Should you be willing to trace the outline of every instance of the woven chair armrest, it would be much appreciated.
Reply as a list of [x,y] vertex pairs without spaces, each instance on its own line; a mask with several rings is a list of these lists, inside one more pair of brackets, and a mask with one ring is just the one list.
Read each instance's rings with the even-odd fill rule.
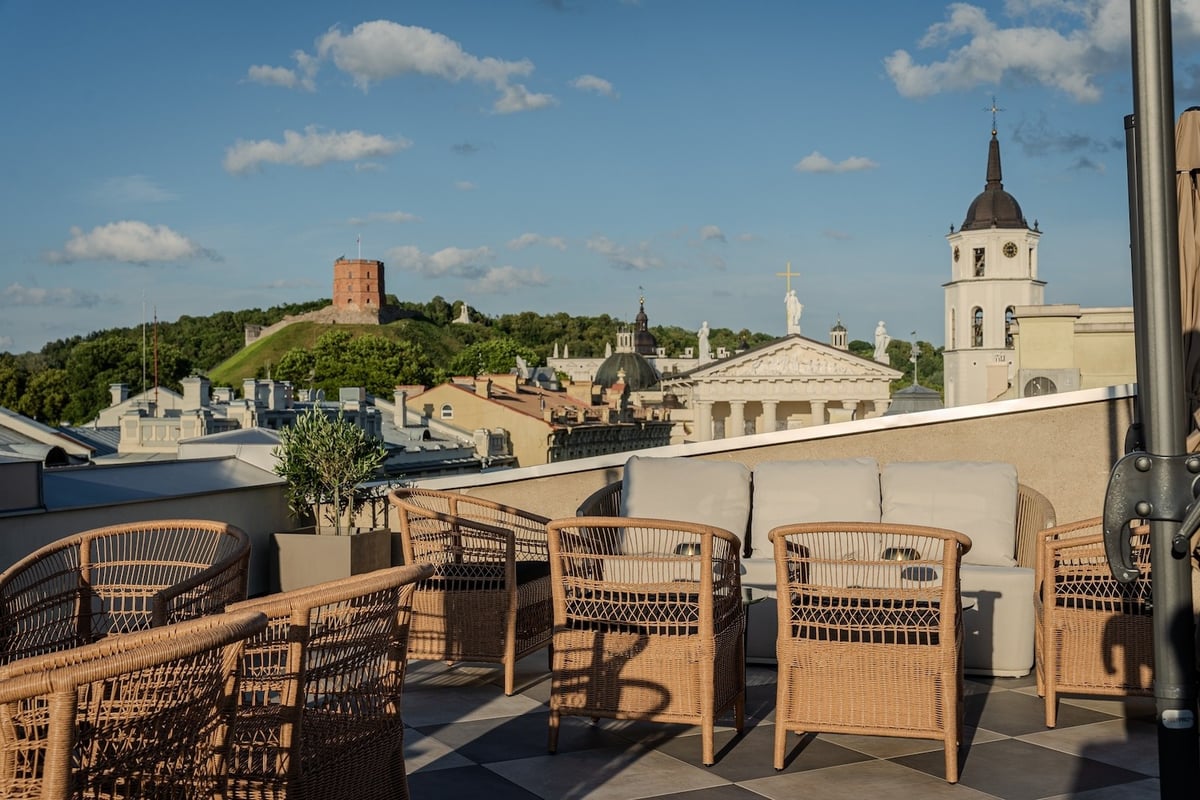
[[1056,525],[1056,514],[1052,504],[1043,494],[1024,484],[1018,484],[1018,502],[1016,520],[1016,538],[1014,555],[1020,567],[1036,567],[1037,551],[1041,533]]
[[222,612],[228,604],[246,599],[248,588],[248,568],[250,551],[248,545],[233,558],[223,563],[213,565],[178,583],[165,587],[154,594],[152,600],[153,625],[157,626],[210,613]]
[[388,588],[418,582],[432,575],[435,569],[432,564],[421,563],[389,568],[311,586],[242,601],[229,605],[227,614],[246,610],[260,612],[272,619],[290,617],[299,608],[310,608],[339,601]]
[[1062,543],[1102,536],[1102,517],[1094,517],[1069,522],[1046,529],[1038,533],[1038,544],[1034,566],[1035,570],[1035,585],[1040,585],[1047,568],[1047,560],[1052,552]]
[[585,498],[578,507],[577,516],[607,516],[612,517],[620,515],[620,507],[622,496],[622,482],[618,480],[608,484]]

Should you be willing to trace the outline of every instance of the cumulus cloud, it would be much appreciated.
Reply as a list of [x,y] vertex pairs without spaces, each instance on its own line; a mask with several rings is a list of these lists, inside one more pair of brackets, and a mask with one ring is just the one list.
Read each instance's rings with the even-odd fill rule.
[[[884,59],[885,70],[902,96],[922,97],[944,92],[998,84],[1006,78],[1043,85],[1060,90],[1078,102],[1096,102],[1103,92],[1097,79],[1110,72],[1127,70],[1130,35],[1129,3],[1124,0],[1008,0],[1004,10],[1017,24],[1005,27],[996,24],[982,7],[965,3],[950,4],[946,20],[930,25],[917,47],[945,51],[926,63],[918,63],[908,50],[897,50]],[[1174,25],[1175,42],[1193,41],[1200,31],[1200,3],[1175,4]]]
[[93,193],[96,200],[107,203],[122,204],[142,204],[166,202],[177,199],[177,195],[163,188],[145,175],[136,174],[134,175],[113,177],[104,181]]
[[492,267],[472,285],[477,292],[489,294],[501,294],[516,290],[522,287],[544,285],[549,281],[537,266],[530,269],[520,269],[511,265]]
[[36,307],[48,306],[74,308],[83,308],[96,306],[100,301],[99,295],[93,292],[79,290],[69,287],[44,288],[40,287],[27,287],[15,282],[0,291],[0,307]]
[[390,139],[381,135],[369,135],[357,130],[342,132],[323,132],[310,125],[301,133],[285,129],[282,142],[267,140],[248,141],[240,140],[227,149],[223,166],[230,174],[242,174],[257,170],[262,163],[286,164],[313,167],[332,161],[351,161],[388,155],[411,146],[411,142],[401,137]]
[[609,81],[594,75],[588,74],[584,74],[574,79],[570,82],[570,86],[579,90],[587,92],[592,92],[604,96],[616,99],[620,96],[614,89],[613,85]]
[[353,217],[348,220],[347,224],[353,226],[358,226],[370,224],[376,222],[407,223],[420,221],[419,217],[413,214],[402,211],[392,211],[390,212],[372,212],[363,217]]
[[510,113],[544,107],[556,102],[552,96],[530,92],[513,79],[531,75],[534,67],[528,59],[511,61],[490,57],[479,57],[466,52],[459,43],[442,34],[420,27],[403,25],[387,20],[376,20],[359,24],[348,33],[335,26],[317,40],[318,58],[332,60],[336,67],[351,76],[357,86],[366,91],[371,83],[408,74],[418,74],[454,82],[467,81],[491,85],[502,94],[492,108],[498,113]]
[[494,259],[494,252],[489,247],[469,248],[448,247],[433,253],[425,253],[415,246],[408,245],[390,249],[385,255],[389,266],[430,278],[453,277],[472,281],[473,288],[483,293],[503,293],[522,286],[542,285],[548,281],[538,268],[523,270],[509,265],[497,266],[491,263]]
[[0,336],[0,349],[6,350],[12,347],[13,343],[13,339],[8,336]]
[[868,170],[877,168],[878,164],[869,158],[854,156],[847,158],[840,162],[834,162],[817,151],[814,151],[797,162],[793,167],[795,171],[805,173],[836,173]]
[[246,79],[255,83],[292,89],[300,88],[311,92],[315,90],[315,77],[320,61],[303,51],[297,50],[292,54],[297,65],[295,69],[268,65],[252,65],[248,70]]
[[1078,171],[1093,172],[1103,175],[1106,171],[1106,167],[1104,163],[1096,161],[1086,156],[1080,156],[1070,167],[1071,170]]
[[151,225],[141,221],[127,220],[96,227],[88,233],[77,227],[70,228],[70,237],[61,251],[51,251],[46,258],[53,263],[66,263],[88,260],[101,260],[140,264],[186,260],[201,257],[219,261],[219,256],[185,236],[164,225]]
[[642,243],[635,249],[626,248],[613,242],[605,236],[594,236],[586,242],[587,248],[605,257],[613,268],[630,271],[646,271],[662,269],[665,265],[662,259],[652,254],[647,243]]
[[507,247],[512,250],[522,250],[539,244],[556,249],[564,252],[567,248],[565,240],[560,237],[549,237],[534,233],[524,233],[516,238],[508,242]]
[[717,225],[709,225],[701,226],[699,233],[701,241],[713,240],[723,242],[727,241],[726,236]]

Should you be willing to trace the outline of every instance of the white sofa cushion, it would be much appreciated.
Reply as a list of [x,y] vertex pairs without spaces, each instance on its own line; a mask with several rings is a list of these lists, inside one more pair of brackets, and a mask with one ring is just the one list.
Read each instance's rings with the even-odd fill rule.
[[963,564],[1015,567],[1017,492],[1017,475],[1014,465],[997,462],[905,462],[886,464],[881,472],[882,522],[933,526],[961,532],[971,539],[972,547],[963,557]]
[[878,463],[870,457],[835,460],[770,461],[756,465],[753,472],[753,512],[751,520],[751,551],[765,556],[772,552],[767,533],[777,526],[796,523],[831,521],[877,522],[881,519]]
[[631,456],[624,467],[620,512],[622,516],[667,519],[710,525],[725,529],[741,539],[745,536],[750,515],[750,471],[745,465],[735,462],[721,462],[673,457],[653,457]]

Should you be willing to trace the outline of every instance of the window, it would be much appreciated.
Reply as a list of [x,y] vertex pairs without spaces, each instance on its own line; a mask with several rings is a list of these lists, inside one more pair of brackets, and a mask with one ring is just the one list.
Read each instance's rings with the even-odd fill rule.
[[441,408],[440,414],[442,419],[453,419],[454,415],[453,408],[451,404],[444,404]]
[[985,273],[985,248],[974,248],[973,252],[974,256],[974,273],[975,277],[984,277]]
[[972,313],[972,347],[983,347],[983,310],[977,306]]
[[1010,306],[1005,310],[1005,347],[1009,349],[1013,349],[1013,328],[1015,321],[1015,312],[1014,307]]

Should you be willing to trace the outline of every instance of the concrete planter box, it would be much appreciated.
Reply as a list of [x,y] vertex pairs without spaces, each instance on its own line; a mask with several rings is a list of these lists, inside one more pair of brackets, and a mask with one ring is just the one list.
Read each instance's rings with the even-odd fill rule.
[[272,533],[272,548],[273,552],[271,581],[273,591],[286,591],[390,567],[392,560],[392,532],[387,529],[378,529],[343,535],[316,533],[314,526],[293,531]]

